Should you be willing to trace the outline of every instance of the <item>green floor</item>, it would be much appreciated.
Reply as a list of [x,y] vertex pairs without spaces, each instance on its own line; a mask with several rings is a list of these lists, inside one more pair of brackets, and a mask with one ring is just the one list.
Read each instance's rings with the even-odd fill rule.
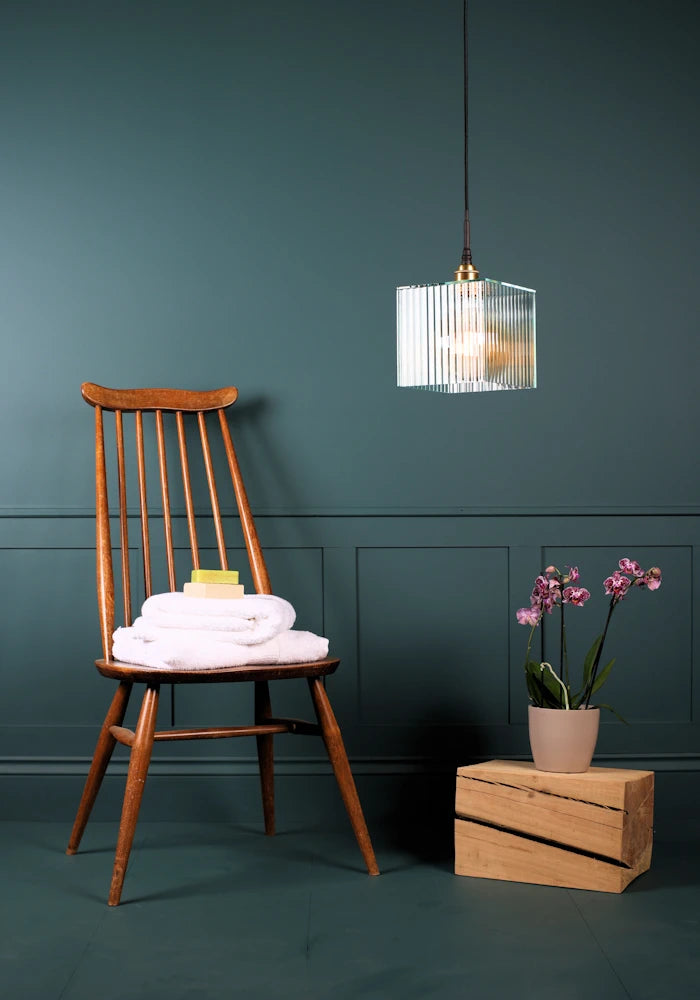
[[141,823],[120,908],[105,906],[116,829],[112,822],[89,825],[80,855],[68,857],[62,852],[69,828],[61,823],[0,823],[0,885],[3,893],[0,932],[0,993],[15,1000],[212,1000],[226,997],[331,1000],[409,1000],[426,997],[484,1000],[515,998],[606,1000],[660,1000],[698,997],[700,977],[700,853],[693,842],[657,839],[652,867],[620,896],[455,877],[443,842],[443,857],[418,858],[416,850],[392,846],[386,831],[374,831],[382,877],[367,877],[349,831],[295,828],[266,839],[257,826],[234,826],[222,823]]

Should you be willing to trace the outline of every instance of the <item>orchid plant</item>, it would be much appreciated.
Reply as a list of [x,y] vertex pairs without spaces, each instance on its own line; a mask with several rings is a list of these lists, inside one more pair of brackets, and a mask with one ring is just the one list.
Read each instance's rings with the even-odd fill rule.
[[[657,566],[644,571],[637,561],[621,558],[617,569],[603,581],[604,593],[610,597],[607,616],[602,633],[596,637],[584,660],[581,689],[573,693],[570,680],[565,623],[565,610],[567,606],[582,607],[591,597],[590,591],[579,585],[579,571],[577,567],[566,567],[566,574],[552,565],[536,578],[530,599],[530,606],[517,610],[517,621],[531,629],[526,652],[525,671],[528,691],[531,702],[537,707],[568,710],[589,707],[591,698],[602,686],[610,675],[615,659],[600,667],[605,640],[614,610],[633,588],[645,588],[653,592],[661,586],[662,573]],[[558,673],[548,661],[539,663],[529,658],[535,631],[545,613],[551,615],[556,607],[560,612],[560,660]],[[599,705],[612,711],[621,718],[610,705]]]

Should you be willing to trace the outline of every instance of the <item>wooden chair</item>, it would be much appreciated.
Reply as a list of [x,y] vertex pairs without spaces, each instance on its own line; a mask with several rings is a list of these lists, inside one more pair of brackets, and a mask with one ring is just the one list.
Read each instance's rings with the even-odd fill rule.
[[[81,395],[96,411],[96,506],[97,592],[103,656],[95,662],[101,675],[119,682],[101,730],[66,853],[76,853],[116,742],[129,747],[131,752],[108,905],[118,905],[135,831],[136,823],[154,742],[165,740],[208,739],[255,735],[260,771],[265,834],[274,835],[273,736],[280,733],[315,734],[322,736],[360,849],[370,875],[379,872],[339,728],[321,680],[338,669],[338,658],[309,663],[191,670],[181,669],[164,671],[112,660],[111,654],[115,617],[115,596],[103,412],[112,411],[115,417],[117,477],[124,625],[132,624],[132,616],[123,413],[135,414],[135,441],[145,596],[153,592],[143,414],[154,412],[162,507],[169,590],[176,591],[173,527],[166,456],[165,413],[174,415],[193,568],[199,568],[199,550],[185,426],[187,418],[197,421],[221,569],[228,569],[225,544],[206,414],[221,435],[256,593],[272,593],[265,562],[244,487],[225,412],[237,398],[236,387],[200,392],[169,389],[114,390],[85,382]],[[241,726],[155,731],[160,682],[171,684],[253,681],[255,724]],[[317,723],[272,716],[268,682],[292,678],[307,678]],[[146,686],[135,732],[123,726],[129,696],[135,682]]]

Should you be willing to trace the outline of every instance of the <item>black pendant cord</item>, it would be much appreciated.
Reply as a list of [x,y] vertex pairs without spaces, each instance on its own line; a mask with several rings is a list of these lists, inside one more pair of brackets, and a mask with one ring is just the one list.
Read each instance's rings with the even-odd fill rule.
[[468,179],[468,0],[464,0],[463,7],[463,65],[464,97],[464,220],[464,246],[461,260],[461,264],[472,264],[472,258],[470,240],[469,200]]

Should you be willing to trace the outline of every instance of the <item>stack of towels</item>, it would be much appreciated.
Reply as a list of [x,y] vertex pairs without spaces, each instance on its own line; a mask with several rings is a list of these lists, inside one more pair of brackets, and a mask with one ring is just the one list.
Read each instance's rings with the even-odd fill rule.
[[283,599],[272,595],[247,595],[239,599],[211,599],[191,597],[179,592],[152,595],[144,602],[141,614],[130,627],[119,628],[114,632],[112,655],[115,660],[161,669],[205,669],[252,665],[310,662],[324,659],[328,652],[328,640],[309,632],[292,630],[296,615],[293,606]]

